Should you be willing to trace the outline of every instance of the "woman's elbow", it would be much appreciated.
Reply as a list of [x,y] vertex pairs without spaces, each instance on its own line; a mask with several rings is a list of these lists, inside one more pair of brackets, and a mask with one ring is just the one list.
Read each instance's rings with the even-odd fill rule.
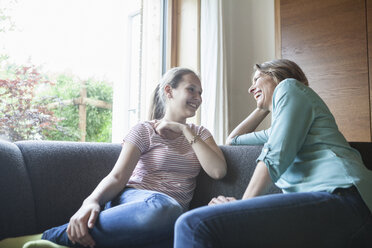
[[232,141],[232,138],[228,137],[225,142],[225,145],[231,145]]
[[225,142],[226,145],[234,145],[236,141],[235,139],[238,138],[236,137],[240,135],[232,135],[230,134],[227,138]]

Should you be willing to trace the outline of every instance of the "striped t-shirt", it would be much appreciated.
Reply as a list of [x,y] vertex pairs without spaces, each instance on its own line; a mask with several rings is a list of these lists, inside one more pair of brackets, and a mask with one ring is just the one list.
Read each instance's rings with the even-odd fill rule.
[[[179,202],[184,209],[187,209],[192,198],[194,190],[196,186],[196,178],[200,171],[201,166],[191,146],[183,134],[172,140],[163,138],[155,132],[153,121],[146,121],[135,125],[124,139],[124,142],[129,142],[137,146],[142,154],[126,186],[141,189],[152,190],[167,194]],[[206,128],[192,124],[187,124],[203,141],[212,136]]]

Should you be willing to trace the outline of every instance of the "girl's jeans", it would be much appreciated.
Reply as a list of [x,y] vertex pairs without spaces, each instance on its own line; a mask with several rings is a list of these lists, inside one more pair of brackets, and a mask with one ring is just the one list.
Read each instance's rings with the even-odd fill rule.
[[[108,202],[98,217],[94,227],[89,231],[96,243],[96,247],[172,247],[174,224],[177,218],[182,214],[183,210],[180,204],[175,200],[169,196],[158,192],[130,188],[126,188],[120,195],[110,202]],[[42,238],[58,244],[73,247],[84,247],[80,245],[73,245],[68,238],[66,231],[68,224],[67,224],[47,230],[43,233]]]
[[338,247],[372,247],[372,218],[371,213],[361,198],[356,188],[352,187],[348,189],[336,189],[334,193],[321,192],[280,194],[262,196],[246,200],[241,200],[229,203],[198,208],[185,213],[177,220],[175,230],[175,248],[224,247],[294,247],[298,248],[311,247]]

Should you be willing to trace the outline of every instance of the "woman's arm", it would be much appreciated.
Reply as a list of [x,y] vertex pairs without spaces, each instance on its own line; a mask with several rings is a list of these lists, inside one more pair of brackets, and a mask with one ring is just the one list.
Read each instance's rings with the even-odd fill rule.
[[247,188],[242,198],[243,200],[246,199],[252,198],[260,195],[266,192],[267,189],[272,185],[272,181],[269,174],[268,169],[264,162],[260,161],[259,161],[252,176]]
[[[272,181],[269,174],[268,169],[264,162],[260,161],[259,161],[254,172],[246,190],[244,194],[243,195],[242,200],[251,198],[264,194],[268,188],[272,185]],[[214,205],[226,203],[235,201],[237,200],[233,197],[226,197],[221,195],[219,196],[211,199],[211,201],[207,204],[210,205]]]
[[294,161],[298,153],[304,145],[315,119],[315,108],[317,99],[313,97],[307,87],[294,79],[286,79],[279,84],[276,89],[273,98],[273,108],[272,117],[271,134],[264,146],[257,160],[263,161],[268,168],[270,176],[273,182],[276,183],[282,175]]
[[165,137],[170,136],[169,131],[180,134],[181,133],[185,136],[188,141],[192,141],[192,147],[202,167],[206,172],[210,176],[215,179],[223,178],[226,174],[227,169],[226,162],[224,156],[222,152],[212,137],[209,138],[204,141],[196,135],[192,129],[188,125],[175,122],[171,122],[163,120],[163,121],[157,123],[155,126],[157,132]]
[[84,201],[80,208],[71,218],[67,230],[67,234],[69,238],[74,244],[79,243],[85,246],[95,247],[95,243],[89,232],[88,228],[93,228],[100,211],[100,205],[114,198],[126,185],[140,157],[140,150],[133,144],[125,142],[119,157],[111,172],[102,180],[91,194]]
[[269,113],[269,112],[270,111],[257,108],[244,120],[231,132],[226,141],[226,145],[230,145],[232,141],[236,136],[244,134],[253,132],[257,127],[265,118]]

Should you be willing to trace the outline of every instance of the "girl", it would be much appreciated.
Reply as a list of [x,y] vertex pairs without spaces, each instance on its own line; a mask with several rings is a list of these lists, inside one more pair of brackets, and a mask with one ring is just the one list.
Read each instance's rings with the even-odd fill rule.
[[94,191],[85,199],[81,207],[71,218],[69,223],[51,229],[44,232],[42,238],[62,245],[74,247],[88,246],[111,247],[172,247],[173,226],[177,218],[187,209],[195,187],[196,178],[202,167],[208,175],[216,179],[222,178],[226,173],[226,164],[223,154],[215,142],[209,131],[204,127],[186,123],[187,118],[194,116],[202,101],[202,87],[199,78],[193,71],[183,68],[173,68],[166,73],[155,90],[154,95],[151,121],[142,122],[133,127],[125,138],[120,156],[112,170],[98,185]]

